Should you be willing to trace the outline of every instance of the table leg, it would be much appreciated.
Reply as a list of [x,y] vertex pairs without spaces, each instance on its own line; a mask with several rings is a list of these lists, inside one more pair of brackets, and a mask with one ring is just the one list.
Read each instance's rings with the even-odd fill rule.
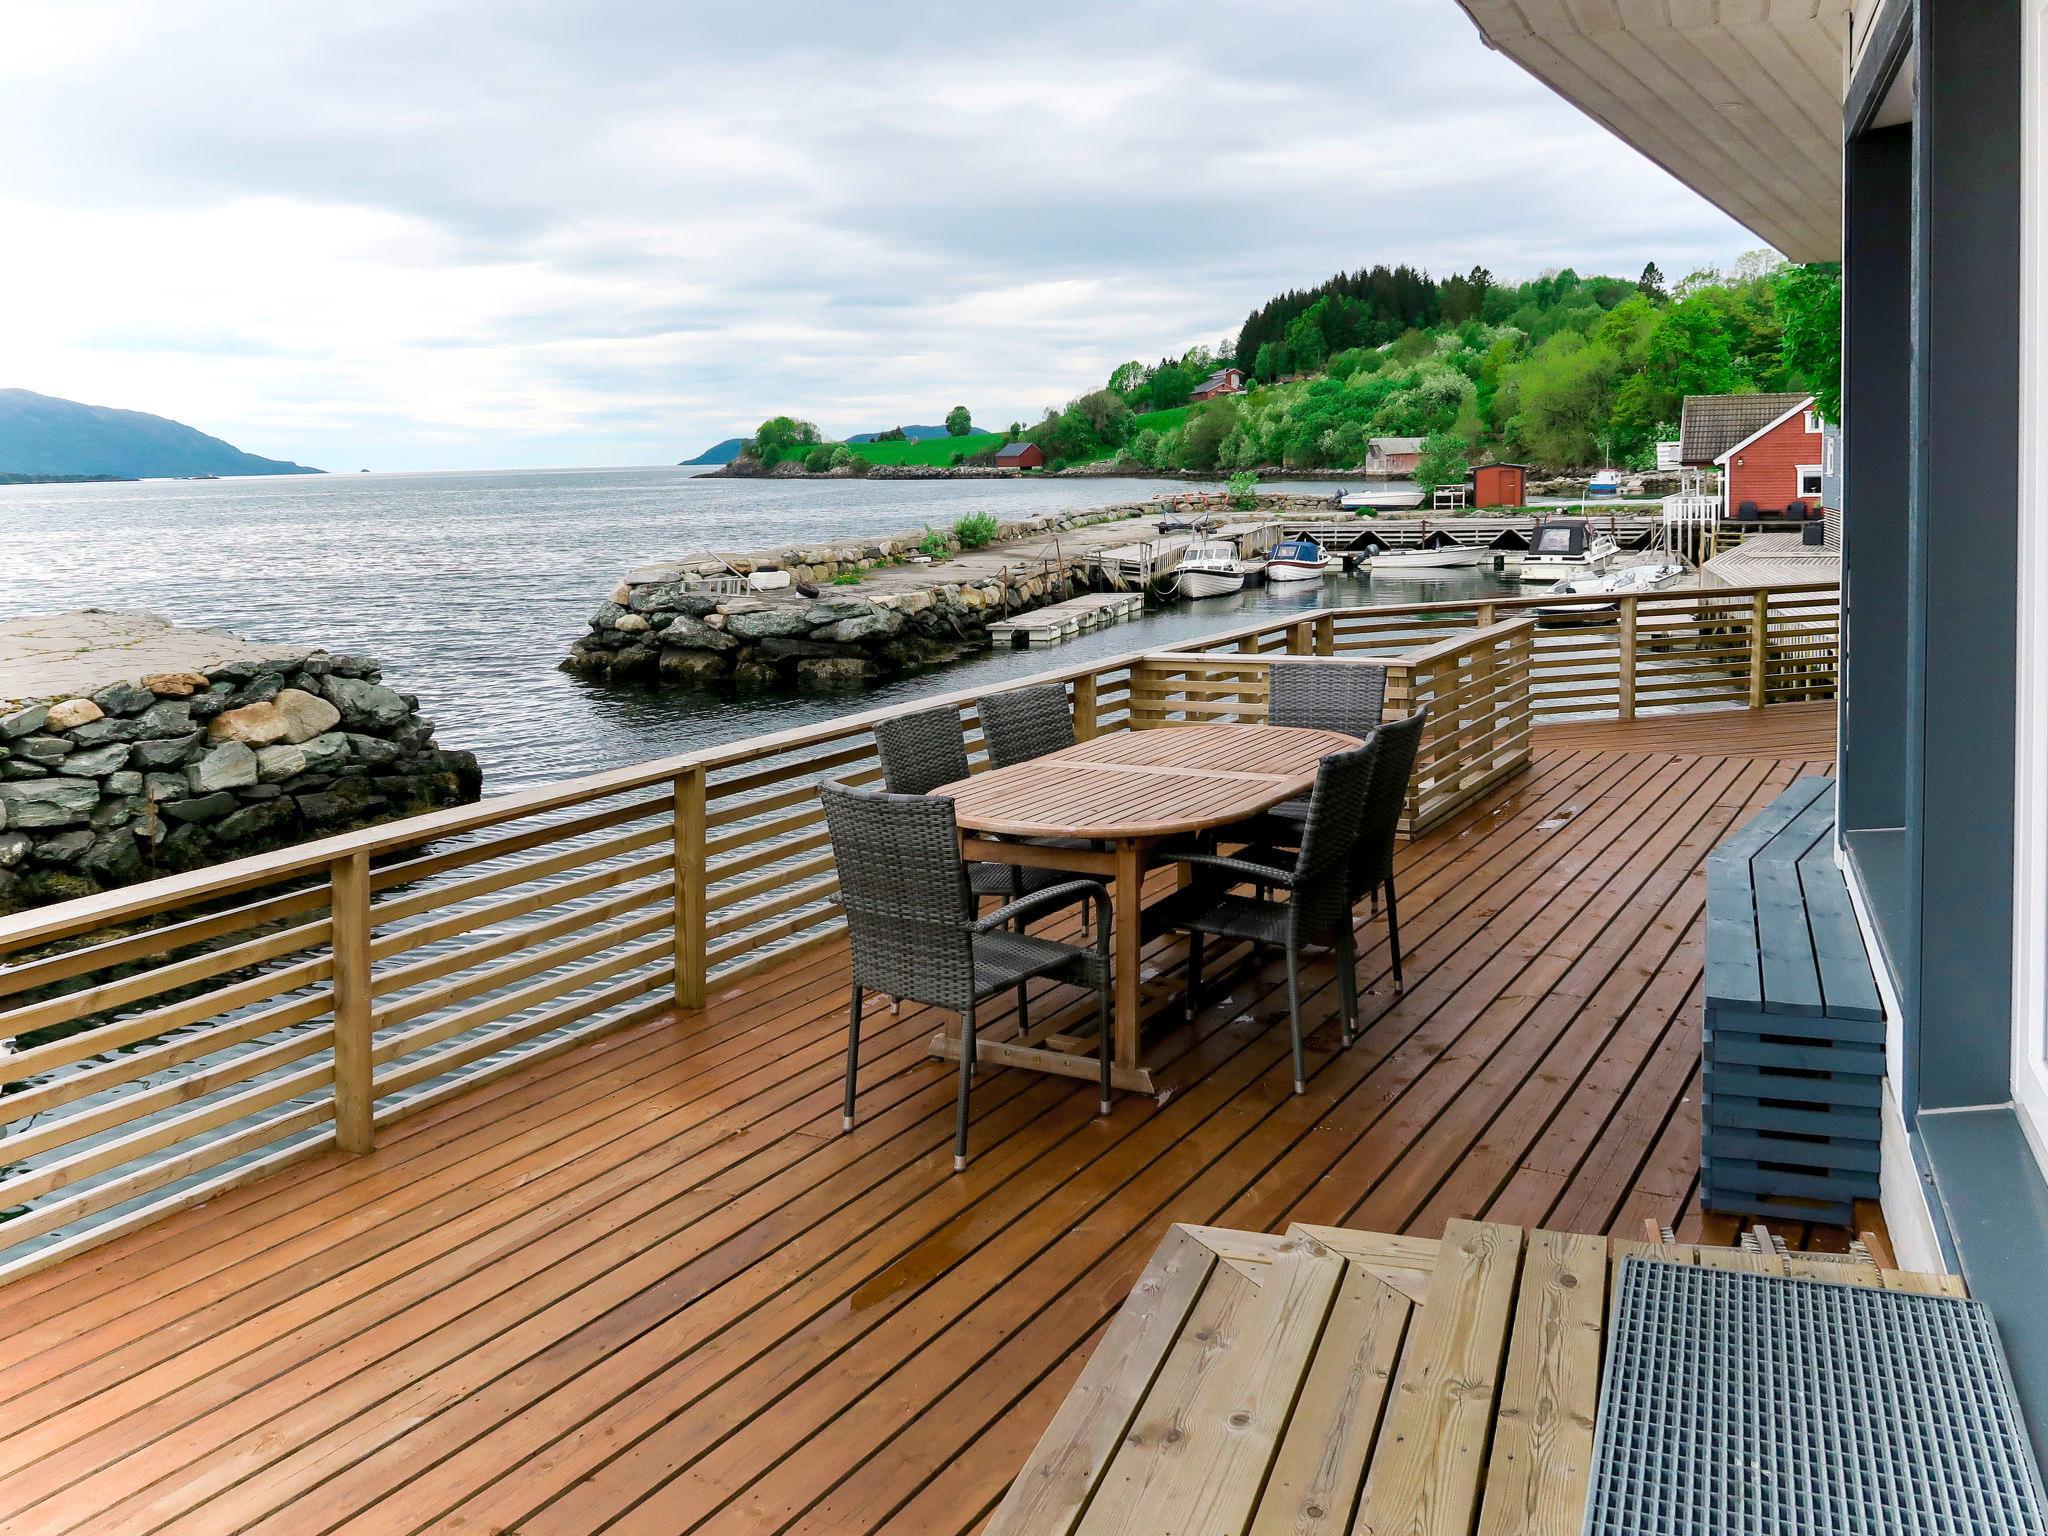
[[1117,1066],[1136,1070],[1140,1065],[1142,906],[1143,857],[1141,844],[1134,840],[1119,840],[1116,845],[1116,871],[1112,895],[1114,919],[1114,974],[1116,993],[1114,1060]]

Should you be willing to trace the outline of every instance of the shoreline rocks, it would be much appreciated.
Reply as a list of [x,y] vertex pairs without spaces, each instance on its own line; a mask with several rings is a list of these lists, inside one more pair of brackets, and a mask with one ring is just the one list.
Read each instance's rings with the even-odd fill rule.
[[441,749],[415,698],[384,686],[378,662],[314,651],[228,661],[204,670],[159,673],[105,684],[87,695],[0,705],[0,913],[65,899],[376,822],[479,798],[482,774],[472,753]]

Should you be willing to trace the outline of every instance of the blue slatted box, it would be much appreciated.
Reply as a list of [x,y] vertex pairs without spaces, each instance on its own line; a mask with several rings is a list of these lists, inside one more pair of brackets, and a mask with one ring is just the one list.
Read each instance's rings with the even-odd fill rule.
[[1878,1195],[1880,1111],[1884,1066],[1884,1019],[1876,984],[1841,874],[1834,861],[1835,789],[1831,778],[1799,780],[1709,856],[1702,1115],[1702,1202],[1708,1211],[1851,1224],[1854,1200]]

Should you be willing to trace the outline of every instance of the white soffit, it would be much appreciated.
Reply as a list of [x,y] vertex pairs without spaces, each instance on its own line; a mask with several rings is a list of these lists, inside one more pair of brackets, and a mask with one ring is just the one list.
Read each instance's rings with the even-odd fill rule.
[[1839,259],[1842,192],[1842,104],[1849,21],[1847,0],[1459,0],[1486,41],[1794,261]]

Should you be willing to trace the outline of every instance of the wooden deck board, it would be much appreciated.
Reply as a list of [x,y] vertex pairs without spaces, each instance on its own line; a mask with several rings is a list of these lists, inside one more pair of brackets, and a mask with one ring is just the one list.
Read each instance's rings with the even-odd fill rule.
[[[636,1026],[391,1128],[370,1157],[323,1156],[10,1286],[0,1333],[0,1532],[141,1529],[661,1531],[974,1530],[994,1507],[1174,1221],[1278,1232],[1296,1221],[1438,1236],[1453,1217],[1639,1236],[1641,1216],[1700,1234],[1693,1193],[1703,857],[1716,838],[1795,775],[1828,769],[1832,709],[1788,707],[1534,731],[1534,768],[1402,850],[1406,995],[1392,992],[1383,924],[1361,912],[1362,1039],[1339,1052],[1329,962],[1309,966],[1310,1092],[1291,1095],[1279,966],[1219,954],[1211,1006],[1158,1041],[1165,1091],[1097,1120],[1087,1086],[991,1068],[974,1093],[976,1164],[950,1174],[951,1075],[924,1055],[933,1013],[867,1011],[858,1130],[837,1136],[846,955],[828,945],[712,996],[703,1011]],[[1160,940],[1144,964],[1170,986],[1181,949]],[[1788,1238],[1842,1247],[1847,1235],[1791,1230]],[[1052,988],[1035,1019],[1080,1001]]]

